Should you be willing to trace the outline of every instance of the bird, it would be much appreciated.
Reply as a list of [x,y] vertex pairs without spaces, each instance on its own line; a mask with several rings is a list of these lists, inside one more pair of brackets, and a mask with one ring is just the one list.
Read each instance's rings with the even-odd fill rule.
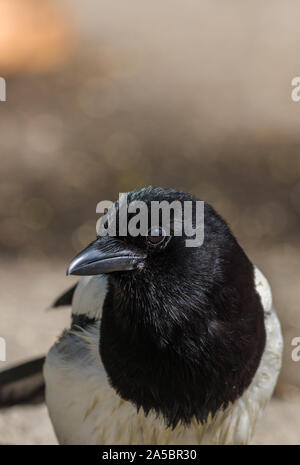
[[[18,398],[25,402],[41,393],[41,385],[32,384],[32,389],[28,388],[30,377],[36,380],[42,369],[46,404],[55,433],[60,444],[140,444],[155,445],[198,444],[249,444],[254,435],[255,427],[271,397],[280,371],[283,345],[280,323],[273,305],[271,289],[266,277],[249,259],[225,221],[210,204],[204,201],[204,233],[202,246],[186,247],[186,235],[177,236],[167,233],[158,225],[144,236],[123,236],[117,233],[113,236],[99,236],[71,261],[66,274],[81,276],[79,282],[55,301],[53,306],[72,305],[71,327],[64,330],[45,357],[31,363],[28,378],[20,368],[0,373],[0,406],[14,405]],[[128,202],[138,200],[150,206],[152,201],[198,202],[197,198],[190,194],[172,189],[150,187],[128,192]],[[27,378],[27,390],[21,389],[21,378]]]

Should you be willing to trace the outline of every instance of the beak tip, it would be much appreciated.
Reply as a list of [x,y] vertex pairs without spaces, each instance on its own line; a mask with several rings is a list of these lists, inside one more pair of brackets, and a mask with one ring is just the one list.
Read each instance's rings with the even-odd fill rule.
[[68,276],[72,274],[72,268],[69,266],[66,271],[66,276]]

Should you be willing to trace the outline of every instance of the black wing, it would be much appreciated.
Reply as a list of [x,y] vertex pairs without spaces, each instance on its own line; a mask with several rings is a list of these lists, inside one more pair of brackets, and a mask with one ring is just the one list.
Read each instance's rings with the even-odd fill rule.
[[65,306],[72,305],[72,301],[75,289],[76,289],[78,283],[76,283],[73,287],[68,290],[56,299],[52,305],[51,308],[56,308],[61,306]]
[[0,372],[0,408],[8,407],[19,404],[34,404],[43,402],[45,399],[45,384],[43,374],[43,368],[45,357],[41,357],[25,363],[24,363]]
[[[19,404],[32,404],[44,402],[45,398],[45,383],[43,375],[43,366],[45,361],[45,357],[41,357],[0,372],[0,408],[8,407]],[[51,307],[52,308],[57,308],[61,306],[67,306],[72,304],[73,297],[77,284],[76,284],[55,300]]]

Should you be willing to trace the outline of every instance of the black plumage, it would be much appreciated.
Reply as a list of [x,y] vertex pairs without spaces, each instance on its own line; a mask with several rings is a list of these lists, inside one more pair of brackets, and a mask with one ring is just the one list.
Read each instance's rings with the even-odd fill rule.
[[[111,383],[121,397],[130,401],[146,412],[153,410],[164,417],[168,425],[175,427],[179,421],[189,424],[193,417],[202,422],[211,414],[238,398],[249,385],[258,367],[265,345],[265,331],[263,310],[260,299],[255,289],[253,266],[231,232],[224,220],[206,202],[204,241],[202,247],[188,248],[184,246],[185,237],[173,237],[167,247],[150,250],[144,238],[128,238],[129,242],[148,251],[146,264],[143,268],[128,272],[110,273],[108,293],[104,305],[101,325],[100,354]],[[137,198],[146,202],[153,200],[196,200],[193,196],[169,190],[151,189],[131,194],[128,200]]]

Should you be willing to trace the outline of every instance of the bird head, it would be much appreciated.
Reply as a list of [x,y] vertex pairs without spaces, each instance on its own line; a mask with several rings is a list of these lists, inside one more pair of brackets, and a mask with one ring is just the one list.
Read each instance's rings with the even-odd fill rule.
[[[126,207],[136,202],[143,203],[146,209],[146,216],[142,218],[146,220],[146,226],[140,229],[133,235],[126,231],[126,235],[121,231],[120,220],[121,205],[124,201],[122,196],[113,206],[115,216],[114,220],[115,230],[114,234],[100,236],[73,259],[66,274],[81,275],[109,274],[114,273],[114,278],[133,279],[139,277],[144,278],[157,273],[159,268],[163,273],[164,268],[169,273],[177,269],[182,270],[185,258],[188,262],[193,260],[193,250],[187,251],[186,249],[195,247],[185,247],[189,237],[185,230],[184,205],[187,201],[191,206],[189,218],[192,227],[196,230],[196,211],[195,206],[198,200],[191,195],[169,189],[155,189],[150,187],[137,191],[129,192],[126,196]],[[169,225],[165,225],[165,220],[160,211],[153,223],[152,213],[157,204],[165,202],[169,212],[166,219]],[[125,222],[127,226],[136,216],[126,210]],[[175,204],[180,207],[175,216],[175,210],[168,207]]]
[[[182,227],[182,235],[175,235],[175,221],[184,221],[183,217],[171,217],[170,228],[167,234],[161,221],[151,226],[146,235],[121,235],[119,223],[114,236],[99,237],[73,259],[66,273],[80,275],[107,274],[109,284],[101,322],[99,351],[111,384],[121,397],[132,402],[147,413],[152,410],[162,415],[169,426],[174,427],[180,422],[187,424],[194,418],[201,422],[238,398],[249,385],[259,364],[265,343],[263,308],[255,288],[253,266],[224,221],[209,204],[204,203],[203,243],[195,247],[187,246],[188,236]],[[186,202],[196,205],[197,199],[192,195],[168,189],[147,188],[128,193],[127,202],[142,201],[148,205],[151,219],[151,201],[177,201],[182,205]],[[191,222],[196,227],[195,207],[192,211]],[[120,202],[116,202],[116,210],[120,209]]]

